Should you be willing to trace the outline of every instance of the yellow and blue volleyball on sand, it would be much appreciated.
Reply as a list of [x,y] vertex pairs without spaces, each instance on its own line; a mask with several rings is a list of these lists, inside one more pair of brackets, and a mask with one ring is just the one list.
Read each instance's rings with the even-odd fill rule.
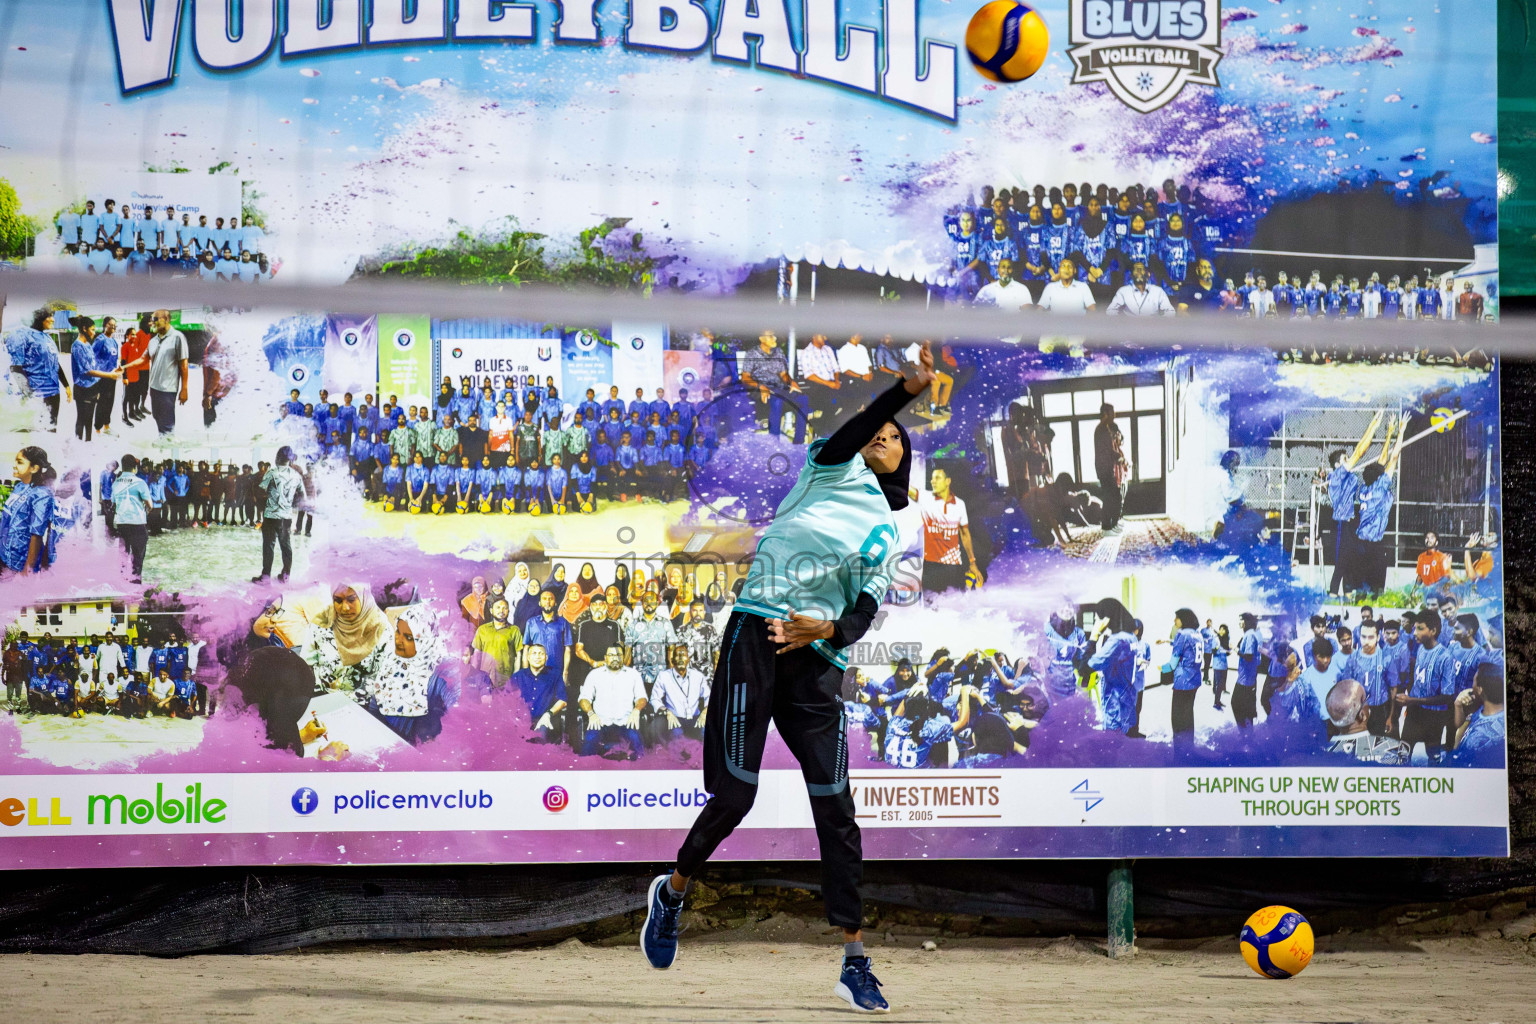
[[1038,72],[1049,51],[1049,31],[1042,16],[1029,5],[1015,0],[994,0],[978,9],[969,22],[966,33],[966,45],[969,57],[979,73],[993,81],[1019,82]]
[[1240,947],[1243,958],[1253,970],[1269,978],[1287,979],[1301,972],[1309,963],[1314,951],[1314,936],[1311,926],[1301,914],[1291,908],[1276,905],[1259,910],[1248,919],[1241,932]]

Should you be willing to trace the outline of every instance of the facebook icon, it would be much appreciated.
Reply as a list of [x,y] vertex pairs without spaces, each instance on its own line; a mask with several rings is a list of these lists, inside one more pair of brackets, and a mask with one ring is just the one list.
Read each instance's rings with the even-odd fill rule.
[[291,805],[294,811],[301,815],[308,815],[316,809],[319,803],[317,793],[312,789],[307,787],[296,790],[291,798]]

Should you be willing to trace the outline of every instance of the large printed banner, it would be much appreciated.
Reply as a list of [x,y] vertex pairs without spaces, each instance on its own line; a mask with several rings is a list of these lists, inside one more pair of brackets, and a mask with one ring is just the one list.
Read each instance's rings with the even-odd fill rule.
[[[849,783],[868,854],[879,857],[1504,855],[1508,849],[1498,368],[1477,333],[1497,312],[1494,9],[1482,1],[1412,10],[1081,0],[1037,5],[1049,35],[1033,76],[1006,23],[931,0],[567,4],[27,1],[5,22],[3,174],[36,233],[0,311],[8,369],[0,412],[0,608],[6,707],[0,721],[0,866],[668,860],[704,799],[703,737],[732,713],[710,695],[723,641],[760,594],[762,533],[785,510],[811,450],[910,370],[919,350],[873,318],[867,335],[827,336],[769,322],[745,337],[659,321],[560,323],[267,308],[241,298],[269,281],[426,280],[777,296],[799,308],[831,298],[997,307],[996,336],[934,340],[938,377],[899,414],[914,449],[908,508],[827,568],[852,575],[886,565],[881,605],[826,705],[844,719]],[[721,857],[815,857],[809,800],[789,746],[769,732],[754,808]],[[1190,344],[1174,352],[1113,345],[1077,315],[1191,315]],[[1221,324],[1241,315],[1291,321],[1290,349],[1227,348]],[[1317,344],[1314,320],[1395,320],[1394,346]],[[155,281],[192,275],[233,295],[206,308],[156,311]],[[144,303],[100,302],[91,284],[102,273],[144,282]],[[1414,340],[1447,321],[1466,330],[1448,350]],[[78,43],[70,89],[58,89],[59,39]],[[36,271],[78,273],[76,282],[28,288]]]

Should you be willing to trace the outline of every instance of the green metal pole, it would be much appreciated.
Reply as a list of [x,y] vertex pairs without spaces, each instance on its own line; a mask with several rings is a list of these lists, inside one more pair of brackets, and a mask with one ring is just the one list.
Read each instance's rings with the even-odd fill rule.
[[1131,862],[1127,860],[1114,861],[1108,875],[1107,893],[1108,956],[1112,959],[1123,959],[1135,956],[1134,904]]

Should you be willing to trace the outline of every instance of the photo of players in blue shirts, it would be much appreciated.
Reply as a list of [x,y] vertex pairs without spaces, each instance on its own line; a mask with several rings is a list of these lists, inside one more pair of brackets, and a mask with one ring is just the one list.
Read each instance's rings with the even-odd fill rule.
[[[1311,247],[1317,254],[1237,247],[1250,233],[1224,204],[1209,200],[1198,186],[1168,178],[1160,184],[1060,183],[995,188],[988,184],[943,215],[947,254],[933,287],[948,301],[1014,313],[1022,311],[1074,315],[1162,316],[1220,314],[1260,319],[1456,321],[1470,326],[1492,321],[1497,307],[1497,280],[1467,244],[1466,259],[1446,258],[1433,267],[1416,265],[1413,259],[1373,264],[1370,257],[1339,256],[1321,237]],[[1399,361],[1441,359],[1460,365],[1488,361],[1470,338],[1450,354],[1372,348],[1370,358]],[[1289,355],[1315,362],[1367,356],[1364,346],[1334,355],[1302,343]],[[1309,214],[1273,213],[1280,220],[1305,219]],[[1297,234],[1294,224],[1271,229]]]
[[[5,707],[23,738],[44,760],[57,764],[88,764],[100,761],[104,750],[116,750],[119,758],[196,744],[204,722],[218,712],[221,669],[193,614],[164,599],[140,602],[120,594],[35,599],[6,622],[0,651],[6,688]],[[56,727],[47,724],[58,717],[71,720]]]
[[53,218],[52,231],[44,230],[40,240],[56,247],[56,265],[62,272],[82,275],[173,279],[183,278],[257,285],[273,281],[280,267],[265,226],[256,217],[237,210],[209,214],[205,208],[127,201],[106,197],[80,200],[60,209]]

